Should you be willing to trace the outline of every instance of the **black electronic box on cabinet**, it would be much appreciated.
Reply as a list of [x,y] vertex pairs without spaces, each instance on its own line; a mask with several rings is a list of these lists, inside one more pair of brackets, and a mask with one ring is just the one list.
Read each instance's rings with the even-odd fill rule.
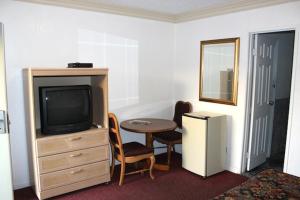
[[68,68],[93,68],[93,63],[81,63],[75,62],[77,63],[68,63]]

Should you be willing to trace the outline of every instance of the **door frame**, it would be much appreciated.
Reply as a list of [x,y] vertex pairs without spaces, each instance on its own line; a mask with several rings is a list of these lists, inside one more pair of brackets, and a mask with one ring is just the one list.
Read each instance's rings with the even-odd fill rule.
[[254,41],[253,43],[254,34],[271,33],[287,31],[295,31],[294,40],[293,62],[292,71],[291,87],[290,98],[289,110],[288,121],[287,135],[285,153],[284,161],[283,172],[287,173],[288,159],[289,148],[291,133],[291,124],[293,112],[294,97],[295,89],[297,61],[298,59],[297,52],[299,40],[299,34],[300,26],[294,26],[296,27],[277,28],[266,30],[249,32],[249,41],[248,58],[247,83],[245,113],[244,133],[243,148],[241,168],[241,173],[245,172],[247,168],[249,140],[250,132],[251,116],[252,112],[251,110],[252,98],[253,76],[253,56],[252,52]]
[[6,185],[2,188],[0,192],[3,192],[0,196],[6,198],[10,200],[14,200],[13,189],[12,165],[11,154],[11,148],[9,130],[8,114],[7,95],[6,73],[5,56],[5,45],[4,26],[0,21],[0,72],[3,73],[0,78],[0,82],[1,86],[0,87],[2,91],[0,92],[2,96],[0,99],[0,101],[4,101],[0,104],[0,110],[4,110],[4,129],[3,133],[0,133],[1,144],[1,153],[2,151],[5,153],[1,154],[0,161],[3,157],[3,160],[7,162],[1,168],[1,176],[3,172],[7,173],[3,180]]

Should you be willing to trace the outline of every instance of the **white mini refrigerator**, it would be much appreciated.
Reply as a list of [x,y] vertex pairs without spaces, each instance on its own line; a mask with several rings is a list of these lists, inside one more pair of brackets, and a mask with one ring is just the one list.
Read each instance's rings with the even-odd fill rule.
[[226,134],[227,130],[226,125],[226,116],[222,114],[211,113],[205,112],[197,112],[193,113],[186,113],[182,118],[183,129],[182,140],[182,167],[189,171],[199,175],[205,177],[215,174],[224,170],[224,167],[226,159]]

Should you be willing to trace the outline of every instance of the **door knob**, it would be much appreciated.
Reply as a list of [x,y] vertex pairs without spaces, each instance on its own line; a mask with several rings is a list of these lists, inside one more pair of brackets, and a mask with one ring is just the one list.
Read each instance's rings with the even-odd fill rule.
[[268,103],[269,105],[273,106],[274,105],[274,101],[270,100]]

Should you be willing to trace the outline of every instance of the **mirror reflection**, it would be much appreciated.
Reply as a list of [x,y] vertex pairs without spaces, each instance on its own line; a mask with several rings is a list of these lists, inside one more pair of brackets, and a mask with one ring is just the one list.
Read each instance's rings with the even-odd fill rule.
[[238,56],[238,38],[233,38],[231,39],[227,39],[204,41],[201,42],[201,63],[200,86],[200,100],[213,102],[220,103],[236,105],[237,68]]

